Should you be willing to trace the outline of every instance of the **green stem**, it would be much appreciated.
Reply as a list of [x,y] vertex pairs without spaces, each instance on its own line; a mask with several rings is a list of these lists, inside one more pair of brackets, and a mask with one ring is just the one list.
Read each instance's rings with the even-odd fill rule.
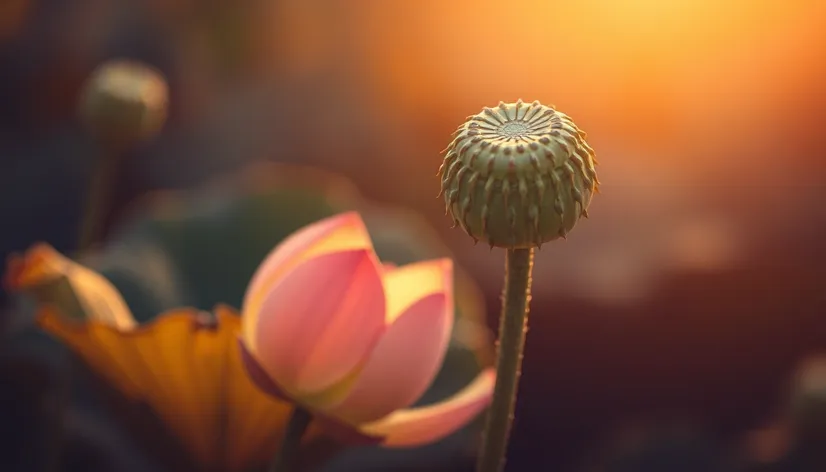
[[89,249],[99,238],[106,214],[109,208],[109,202],[110,192],[117,174],[118,165],[121,157],[120,147],[112,144],[107,144],[94,169],[94,173],[88,189],[86,204],[82,218],[78,246],[78,252],[83,252]]
[[533,248],[527,249],[507,249],[505,284],[503,305],[500,323],[496,363],[497,377],[477,465],[477,472],[501,472],[505,467],[507,449],[514,413],[526,335],[534,252]]
[[287,425],[285,433],[280,446],[274,456],[269,468],[269,472],[290,472],[295,466],[296,461],[301,440],[309,425],[312,419],[311,414],[306,410],[300,407],[296,406],[293,411]]

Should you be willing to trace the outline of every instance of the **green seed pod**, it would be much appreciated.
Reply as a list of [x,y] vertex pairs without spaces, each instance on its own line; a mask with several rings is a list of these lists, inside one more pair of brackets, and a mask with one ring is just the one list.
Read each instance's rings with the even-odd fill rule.
[[509,104],[500,102],[497,108],[486,108],[479,114],[472,116],[458,128],[455,137],[446,150],[445,159],[439,171],[447,212],[475,241],[482,240],[492,247],[517,248],[541,247],[543,243],[568,235],[581,216],[588,216],[587,209],[599,183],[595,169],[596,161],[593,150],[585,141],[586,136],[568,116],[536,101],[529,104],[519,101]]
[[168,88],[165,80],[160,72],[139,62],[128,60],[114,60],[101,65],[91,74],[82,93],[79,108],[80,117],[98,139],[125,145],[153,137],[161,128],[166,120],[168,99]]

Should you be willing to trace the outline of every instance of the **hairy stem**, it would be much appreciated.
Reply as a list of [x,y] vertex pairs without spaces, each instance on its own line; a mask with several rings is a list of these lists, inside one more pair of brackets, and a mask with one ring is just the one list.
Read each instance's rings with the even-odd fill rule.
[[534,252],[533,248],[527,249],[507,249],[505,284],[497,350],[496,366],[497,376],[491,405],[488,415],[477,465],[477,472],[501,472],[505,467],[507,449],[514,413],[526,335]]

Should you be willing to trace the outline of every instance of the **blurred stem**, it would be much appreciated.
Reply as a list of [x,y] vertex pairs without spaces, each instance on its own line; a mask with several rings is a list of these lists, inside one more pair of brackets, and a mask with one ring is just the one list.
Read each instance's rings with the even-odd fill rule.
[[295,466],[302,437],[306,431],[312,419],[311,414],[306,410],[300,407],[296,406],[293,411],[287,425],[285,433],[280,446],[276,452],[270,465],[269,472],[291,472]]
[[58,375],[56,380],[57,384],[52,393],[54,396],[47,400],[46,408],[49,415],[53,415],[54,421],[47,427],[46,440],[47,444],[45,458],[45,471],[50,472],[60,472],[63,468],[63,459],[66,442],[65,432],[66,414],[68,410],[70,392],[72,387],[72,364],[66,361],[63,375]]
[[[109,199],[124,148],[109,140],[99,139],[98,142],[102,148],[94,166],[92,178],[88,187],[85,206],[82,216],[77,252],[78,257],[95,243],[100,235],[104,220],[109,207]],[[51,436],[52,452],[48,460],[47,470],[54,471],[60,470],[65,440],[64,435],[64,418],[69,402],[69,386],[56,392],[56,405],[58,418]],[[70,383],[73,376],[72,364],[68,364],[66,368],[66,383]]]
[[89,249],[101,235],[102,228],[106,214],[109,209],[109,203],[110,194],[116,178],[122,152],[122,148],[111,143],[102,142],[103,150],[98,157],[87,192],[85,208],[82,217],[78,246],[78,252],[83,252]]
[[496,363],[497,376],[491,405],[488,415],[477,465],[477,472],[499,472],[504,470],[508,443],[513,419],[526,335],[534,252],[533,248],[527,249],[507,249],[503,305],[500,321]]
[[[77,249],[78,256],[89,249],[97,240],[100,235],[104,220],[109,207],[109,201],[110,193],[117,175],[118,167],[124,148],[108,140],[102,139],[98,141],[102,148],[95,163],[92,177],[87,190],[86,201],[81,220],[79,239]],[[59,390],[56,394],[55,408],[57,409],[58,421],[53,426],[54,430],[51,437],[52,450],[48,460],[47,470],[52,471],[60,470],[65,443],[64,422],[65,413],[68,409],[70,384],[73,374],[72,364],[68,364],[66,368],[66,387]]]

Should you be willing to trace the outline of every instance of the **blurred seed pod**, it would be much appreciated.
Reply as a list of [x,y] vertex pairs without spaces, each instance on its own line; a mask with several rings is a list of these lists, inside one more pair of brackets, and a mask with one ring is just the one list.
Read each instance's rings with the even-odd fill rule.
[[496,108],[485,108],[481,113],[471,116],[458,129],[455,137],[446,150],[446,155],[439,172],[447,213],[476,241],[481,240],[493,247],[518,248],[539,247],[544,243],[567,235],[582,215],[588,217],[587,209],[599,183],[595,169],[596,162],[593,149],[585,142],[586,136],[567,115],[535,101],[527,105],[520,100],[509,104],[501,102]]
[[81,95],[78,111],[81,119],[90,130],[98,139],[123,145],[127,145],[153,137],[159,132],[166,120],[169,94],[167,84],[162,74],[154,68],[136,61],[119,59],[102,64],[94,70],[87,82]]
[[797,441],[801,446],[814,445],[821,451],[822,457],[826,462],[826,449],[822,446],[826,445],[826,354],[809,358],[799,367],[792,384],[791,407],[791,417],[795,436]]

